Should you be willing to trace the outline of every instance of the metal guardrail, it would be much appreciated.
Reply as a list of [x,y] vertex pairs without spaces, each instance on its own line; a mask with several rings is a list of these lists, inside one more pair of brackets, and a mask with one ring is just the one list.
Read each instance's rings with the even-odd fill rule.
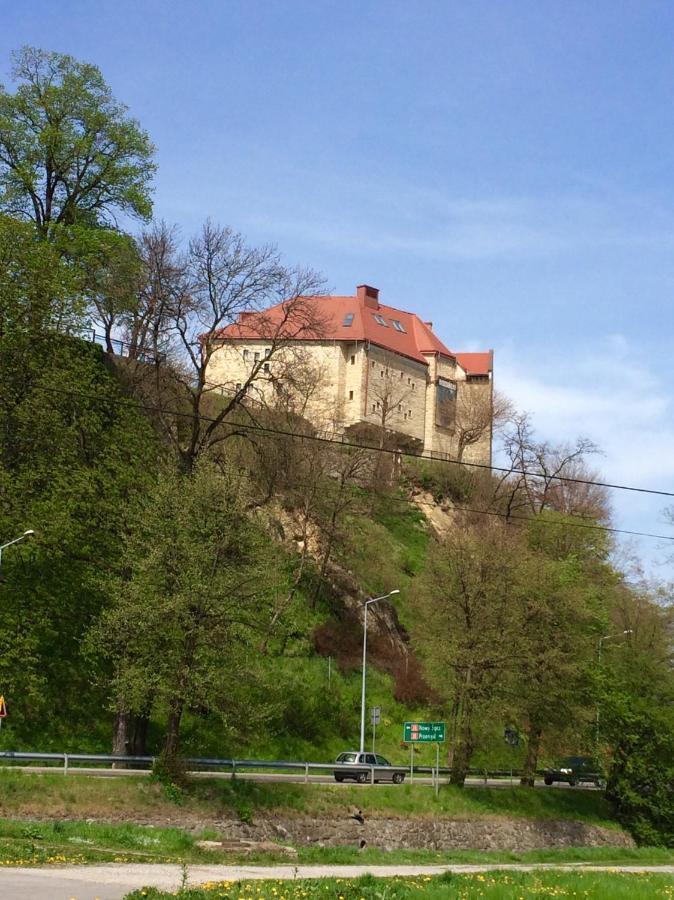
[[[204,757],[190,757],[185,760],[186,765],[197,769],[225,769],[235,775],[237,771],[252,770],[286,770],[303,772],[307,781],[311,772],[336,772],[353,773],[354,768],[370,771],[370,779],[374,781],[374,773],[381,767],[365,765],[341,764],[333,762],[320,763],[304,761],[237,759],[228,759]],[[0,751],[0,762],[6,760],[10,762],[42,762],[59,764],[66,775],[69,770],[85,764],[117,766],[126,768],[131,765],[151,769],[156,760],[156,756],[129,756],[125,755],[11,751]],[[451,770],[447,767],[415,766],[402,765],[393,767],[409,774],[411,781],[415,775],[429,775],[435,778],[449,775]],[[522,774],[520,770],[496,770],[470,769],[468,773],[470,777],[480,777],[486,781],[491,778],[515,778]]]

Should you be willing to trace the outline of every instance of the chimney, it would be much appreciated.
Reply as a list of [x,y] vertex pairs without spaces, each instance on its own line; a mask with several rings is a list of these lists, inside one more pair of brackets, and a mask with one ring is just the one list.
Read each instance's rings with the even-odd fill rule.
[[357,286],[357,296],[359,303],[366,307],[377,310],[379,306],[378,298],[379,294],[379,289],[364,284]]
[[433,329],[433,322],[431,321],[425,321],[423,324],[428,327],[431,332]]

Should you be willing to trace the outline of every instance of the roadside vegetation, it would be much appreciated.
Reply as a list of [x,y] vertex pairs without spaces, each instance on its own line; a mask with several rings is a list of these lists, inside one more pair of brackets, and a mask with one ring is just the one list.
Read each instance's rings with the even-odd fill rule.
[[[173,226],[152,220],[153,147],[149,137],[112,95],[98,68],[62,55],[24,47],[15,58],[13,90],[0,89],[0,541],[33,529],[37,535],[4,553],[0,594],[0,682],[9,712],[0,734],[0,748],[153,754],[166,791],[183,800],[211,789],[185,785],[185,755],[286,757],[323,761],[352,745],[358,732],[362,603],[369,594],[401,589],[398,605],[383,601],[370,611],[368,704],[383,708],[377,749],[401,763],[411,752],[400,740],[403,720],[427,718],[449,723],[444,759],[458,788],[472,766],[521,770],[525,787],[543,765],[567,754],[595,755],[608,774],[607,801],[499,792],[483,803],[541,812],[546,806],[603,803],[601,815],[625,823],[642,844],[674,844],[674,608],[669,591],[644,584],[616,566],[611,556],[610,503],[590,463],[597,448],[581,437],[555,447],[539,439],[530,418],[499,398],[493,420],[456,418],[463,454],[479,429],[494,428],[506,460],[505,471],[491,473],[462,464],[409,458],[402,437],[383,427],[363,444],[317,440],[335,421],[311,422],[304,415],[322,375],[299,350],[284,364],[282,350],[322,324],[310,318],[303,297],[323,291],[323,279],[310,269],[286,263],[276,248],[252,246],[241,234],[209,220],[185,242]],[[264,328],[265,355],[251,362],[245,383],[211,383],[209,366],[222,328],[283,300],[286,320]],[[412,810],[422,795],[399,790],[395,796],[376,791],[370,802]],[[301,802],[301,790],[247,796],[236,786],[240,803]],[[479,806],[478,796],[443,789],[437,809]],[[9,810],[22,790],[18,780],[2,804]],[[431,763],[432,748],[418,748],[417,763]],[[49,809],[49,790],[31,801]],[[123,232],[118,223],[136,220],[136,232]],[[95,786],[102,795],[122,788]]]
[[539,872],[531,873],[495,871],[482,874],[458,874],[448,873],[438,876],[419,876],[407,878],[377,878],[367,875],[357,879],[328,878],[317,880],[301,880],[251,881],[212,883],[200,888],[186,888],[175,894],[149,888],[129,894],[126,900],[158,900],[178,896],[185,900],[211,900],[218,897],[227,900],[244,897],[274,898],[280,900],[295,898],[339,898],[343,900],[379,900],[383,897],[395,900],[420,896],[435,898],[491,898],[498,900],[520,900],[524,897],[591,897],[597,900],[671,898],[674,894],[672,880],[665,875],[643,874],[557,872]]

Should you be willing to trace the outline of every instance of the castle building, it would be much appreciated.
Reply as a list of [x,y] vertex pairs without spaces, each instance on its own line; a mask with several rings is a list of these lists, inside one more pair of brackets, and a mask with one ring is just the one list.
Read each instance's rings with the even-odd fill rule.
[[378,289],[360,284],[354,296],[322,296],[301,298],[291,325],[288,304],[280,304],[260,313],[241,313],[238,320],[215,334],[207,375],[210,384],[224,393],[247,391],[248,397],[269,403],[286,382],[298,385],[297,373],[301,370],[307,378],[300,412],[319,428],[342,432],[365,426],[375,426],[380,432],[410,440],[426,455],[486,463],[491,462],[491,427],[493,352],[453,352],[435,335],[432,324],[413,313],[380,303]]

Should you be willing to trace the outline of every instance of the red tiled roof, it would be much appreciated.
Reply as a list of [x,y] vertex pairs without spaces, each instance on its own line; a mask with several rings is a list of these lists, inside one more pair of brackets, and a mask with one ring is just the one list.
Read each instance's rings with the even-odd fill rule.
[[487,375],[491,373],[493,368],[493,350],[486,352],[461,352],[455,354],[458,364],[470,375]]
[[[366,341],[425,364],[429,361],[425,355],[437,353],[450,358],[458,357],[440,341],[429,326],[415,314],[373,301],[372,307],[364,302],[359,288],[359,296],[334,296],[301,298],[305,308],[303,316],[309,321],[314,320],[320,323],[320,331],[310,326],[303,330],[295,328],[294,334],[281,325],[283,313],[283,303],[260,313],[244,314],[239,321],[221,330],[216,336],[232,340],[265,340],[275,333],[278,338],[302,340]],[[490,353],[480,354],[461,354],[465,357],[490,357]],[[347,315],[353,316],[350,326],[344,324]],[[393,325],[394,320],[400,324],[405,331],[399,330]],[[386,324],[382,325],[375,316],[382,318]]]

